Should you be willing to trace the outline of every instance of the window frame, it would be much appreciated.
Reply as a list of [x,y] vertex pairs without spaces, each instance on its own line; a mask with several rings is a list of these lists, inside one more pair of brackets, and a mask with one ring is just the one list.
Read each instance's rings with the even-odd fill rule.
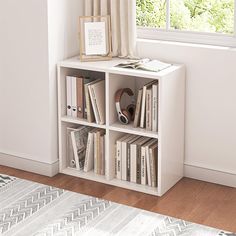
[[222,33],[207,32],[191,31],[185,30],[171,29],[170,24],[170,0],[166,0],[166,25],[165,29],[161,28],[143,27],[137,26],[137,34],[138,38],[143,39],[153,39],[158,40],[169,41],[189,43],[193,43],[210,45],[225,46],[232,47],[236,47],[236,0],[234,0],[234,34],[231,35]]

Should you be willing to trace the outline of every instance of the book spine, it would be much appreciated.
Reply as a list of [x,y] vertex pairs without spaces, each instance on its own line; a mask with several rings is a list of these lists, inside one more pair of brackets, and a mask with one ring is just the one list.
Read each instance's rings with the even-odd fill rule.
[[116,164],[117,168],[117,176],[116,174],[117,179],[121,179],[121,142],[119,141],[117,141],[117,156],[116,154],[117,158],[117,166]]
[[146,98],[146,89],[147,89],[145,85],[143,88],[142,101],[141,110],[140,125],[141,128],[144,128],[145,124],[145,114]]
[[130,148],[130,144],[128,142],[127,147],[127,181],[130,181],[130,173],[131,165],[130,160],[131,162],[130,158],[131,154]]
[[77,94],[76,92],[77,98],[77,117],[82,118],[84,117],[84,98],[83,81],[84,79],[80,77],[81,78],[76,78],[76,86]]
[[100,124],[99,113],[98,115],[98,110],[96,102],[96,96],[94,90],[91,86],[90,84],[88,87],[91,100],[93,110],[95,117],[96,123],[99,124]]
[[150,160],[151,174],[151,185],[152,187],[156,187],[156,182],[157,184],[156,177],[156,171],[155,158],[156,158],[154,154],[153,149],[149,149]]
[[137,99],[135,112],[134,125],[135,128],[139,126],[140,122],[140,117],[141,113],[140,115],[141,109],[142,93],[143,92],[141,88],[138,93],[138,95]]
[[86,85],[84,86],[85,96],[86,106],[87,114],[87,118],[88,122],[94,122],[95,120],[94,114],[91,102],[91,100],[89,92],[88,85]]
[[130,177],[130,181],[136,183],[137,179],[137,146],[136,144],[132,144],[130,145],[131,155],[131,160],[130,164],[131,162]]
[[153,86],[152,84],[152,131],[157,132],[158,130],[158,84],[154,84]]
[[92,148],[92,139],[93,133],[89,133],[88,136],[86,151],[85,156],[84,171],[87,172],[89,171],[89,161],[91,160],[89,160],[93,146]]
[[152,129],[152,91],[151,89],[147,89],[146,94],[146,129],[149,131],[153,130]]
[[99,173],[97,172],[98,166],[98,145],[97,138],[97,134],[95,131],[94,136],[94,172],[95,174]]
[[146,163],[147,175],[147,180],[148,186],[151,186],[151,166],[150,161],[149,148],[147,145],[145,148],[146,155],[146,159],[147,165]]
[[139,184],[141,184],[141,147],[142,146],[138,145],[138,149],[136,150],[138,150],[137,155],[137,179],[136,180],[138,181],[135,181]]
[[145,153],[146,149],[145,146],[142,146],[141,149],[141,183],[142,185],[146,185],[146,157]]
[[104,135],[100,137],[100,142],[101,140],[100,144],[101,150],[101,175],[105,175],[105,142],[104,138],[105,139]]
[[122,176],[122,180],[125,180],[126,182],[127,178],[127,142],[123,141],[122,144],[122,159],[121,164],[122,162],[121,170]]

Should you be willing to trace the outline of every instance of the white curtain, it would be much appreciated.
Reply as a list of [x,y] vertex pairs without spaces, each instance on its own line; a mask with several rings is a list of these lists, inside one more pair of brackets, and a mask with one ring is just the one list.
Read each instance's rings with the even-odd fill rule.
[[85,16],[111,15],[112,45],[113,56],[117,56],[133,58],[136,54],[136,0],[84,0],[85,12]]

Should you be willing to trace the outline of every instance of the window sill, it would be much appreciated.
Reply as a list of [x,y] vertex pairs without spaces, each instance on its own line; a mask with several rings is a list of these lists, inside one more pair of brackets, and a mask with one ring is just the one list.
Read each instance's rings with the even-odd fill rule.
[[236,51],[236,45],[235,47],[231,46],[224,46],[212,45],[200,43],[194,43],[184,42],[172,41],[156,39],[152,39],[138,38],[137,41],[138,46],[140,44],[146,43],[149,44],[157,44],[170,45],[183,47],[200,48],[204,49],[225,50],[229,50]]
[[182,44],[183,43],[189,45],[198,45],[201,47],[206,47],[213,47],[220,48],[218,47],[229,48],[236,48],[236,37],[232,35],[226,35],[207,33],[194,32],[182,31],[167,31],[159,29],[140,27],[138,27],[137,32],[138,38],[141,39],[156,41],[162,41],[178,43]]

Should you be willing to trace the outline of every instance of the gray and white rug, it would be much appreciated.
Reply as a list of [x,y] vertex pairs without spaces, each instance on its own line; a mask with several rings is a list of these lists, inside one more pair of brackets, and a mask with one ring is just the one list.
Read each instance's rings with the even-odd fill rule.
[[84,235],[93,236],[119,235],[126,236],[132,235],[149,236],[185,236],[189,235],[194,236],[236,236],[236,234],[230,233],[178,219],[134,208],[104,200],[88,196],[41,184],[0,174],[0,235],[7,236],[28,236],[32,235],[43,236],[71,236],[75,235],[84,236]]

